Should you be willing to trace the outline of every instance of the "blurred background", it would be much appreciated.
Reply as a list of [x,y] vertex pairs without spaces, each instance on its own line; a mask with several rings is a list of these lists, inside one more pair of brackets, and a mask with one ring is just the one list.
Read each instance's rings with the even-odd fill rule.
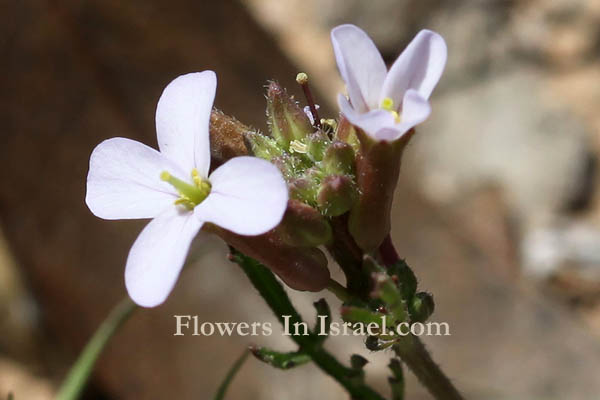
[[[455,0],[285,0],[158,1],[142,0],[1,0],[0,5],[0,277],[0,400],[13,391],[18,399],[50,399],[71,362],[107,313],[125,294],[123,271],[127,252],[144,221],[100,221],[85,208],[84,199],[88,158],[95,144],[109,137],[124,136],[155,146],[154,111],[163,86],[182,73],[213,68],[219,76],[217,107],[264,131],[264,83],[274,78],[299,96],[294,79],[299,70],[309,73],[318,103],[335,117],[335,94],[344,89],[336,71],[328,30],[340,23],[355,23],[370,34],[390,64],[422,27],[441,32],[450,47],[446,72],[432,99],[433,113],[407,149],[394,207],[393,241],[420,278],[421,289],[435,293],[437,309],[433,319],[450,323],[452,336],[424,338],[443,368],[469,399],[598,399],[600,395],[600,203],[597,162],[600,145],[600,2],[592,0]],[[196,240],[197,266],[188,269],[163,307],[137,312],[104,352],[84,399],[210,398],[232,363],[250,342],[286,350],[294,346],[276,332],[272,337],[174,337],[174,314],[195,314],[206,321],[275,321],[238,267],[225,261],[225,247],[214,238]],[[282,373],[251,359],[243,368],[230,390],[229,399],[347,399],[339,386],[310,365]],[[366,353],[359,338],[334,338],[326,346],[346,362],[351,353],[360,353],[373,361],[366,367],[369,382],[386,394],[387,355]],[[308,321],[312,319],[311,303],[323,294],[291,293]],[[407,399],[430,399],[410,375]],[[337,266],[330,264],[333,275],[340,277]]]

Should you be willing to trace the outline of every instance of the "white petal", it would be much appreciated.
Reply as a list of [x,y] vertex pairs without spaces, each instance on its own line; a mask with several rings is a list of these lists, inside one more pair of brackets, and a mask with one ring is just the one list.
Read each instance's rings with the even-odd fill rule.
[[177,197],[175,190],[167,183],[160,179],[161,171],[167,171],[176,175],[182,176],[178,166],[173,163],[156,150],[139,142],[124,138],[113,138],[100,143],[92,152],[87,180],[86,204],[96,216],[106,219],[126,219],[151,218],[157,215],[174,202]]
[[190,171],[195,167],[203,177],[207,177],[210,164],[209,125],[210,115],[214,100],[216,88],[216,74],[212,71],[197,72],[180,76],[171,82],[164,90],[159,100],[156,113],[156,125],[159,150],[168,157],[179,164],[183,170]]
[[338,103],[342,113],[348,120],[352,124],[360,128],[371,137],[378,140],[377,134],[381,129],[388,128],[393,128],[395,124],[395,119],[391,112],[380,109],[374,110],[364,113],[357,113],[348,102],[348,100],[342,95],[338,95]]
[[439,80],[441,76],[445,66],[447,55],[447,47],[443,38],[438,34],[432,31],[426,30],[421,30],[393,64],[385,80],[381,94],[380,102],[387,97],[391,98],[398,105],[407,89],[415,89],[426,99],[428,99]]
[[387,71],[385,64],[378,50],[366,33],[356,26],[347,24],[336,27],[331,32],[331,38],[339,70],[347,86],[348,93],[353,106],[358,111],[365,112],[369,109],[378,108],[380,93]]
[[143,229],[130,250],[125,271],[125,281],[128,292],[133,301],[142,307],[154,307],[164,302],[173,288],[183,266],[192,241],[203,224],[193,216],[192,212],[173,206],[152,221]]
[[402,104],[401,123],[404,124],[409,125],[411,128],[425,121],[431,113],[431,108],[428,100],[415,90],[409,89],[404,96]]
[[212,188],[208,197],[193,210],[200,220],[212,223],[238,234],[251,236],[264,233],[277,226],[281,220],[287,206],[288,196],[287,185],[280,171],[272,164],[264,160],[254,157],[243,156],[234,158],[228,161],[213,172],[210,177]]
[[410,88],[405,94],[402,105],[403,110],[401,116],[401,122],[397,123],[390,127],[386,127],[376,132],[374,136],[375,139],[381,141],[395,141],[401,137],[412,128],[426,120],[431,112],[431,108],[427,100],[421,96],[418,92]]

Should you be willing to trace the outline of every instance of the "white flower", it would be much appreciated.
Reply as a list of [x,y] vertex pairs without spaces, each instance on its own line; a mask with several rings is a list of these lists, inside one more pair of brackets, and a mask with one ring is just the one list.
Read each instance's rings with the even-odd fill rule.
[[338,95],[338,102],[343,115],[354,125],[360,128],[376,140],[394,141],[413,127],[427,119],[431,111],[428,99],[442,74],[447,59],[447,49],[444,39],[437,33],[427,30],[421,30],[396,60],[388,72],[384,62],[374,44],[364,31],[353,25],[341,25],[332,30],[331,37],[338,67],[346,85],[350,101],[343,95]]
[[206,221],[242,235],[256,235],[264,233],[278,225],[286,208],[288,197],[287,186],[279,170],[267,161],[252,157],[236,157],[225,163],[208,176],[210,161],[209,134],[209,121],[216,88],[216,76],[212,70],[179,76],[166,87],[158,103],[156,114],[156,123],[159,151],[136,141],[123,138],[113,138],[100,143],[92,152],[87,183],[86,204],[96,216],[106,219],[153,218],[140,234],[130,250],[125,271],[125,283],[130,296],[140,306],[151,307],[161,304],[172,290],[183,265],[192,240]]

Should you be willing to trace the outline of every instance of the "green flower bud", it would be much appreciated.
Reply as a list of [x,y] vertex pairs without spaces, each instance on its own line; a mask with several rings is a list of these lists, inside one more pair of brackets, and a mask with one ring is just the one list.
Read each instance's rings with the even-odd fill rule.
[[339,141],[334,141],[327,149],[323,159],[322,167],[327,174],[337,174],[341,175],[353,173],[354,169],[355,159],[354,151],[349,144]]
[[409,312],[411,316],[411,320],[414,324],[414,322],[424,322],[434,313],[435,305],[432,294],[424,292],[419,292],[414,296],[412,300],[409,304]]
[[357,197],[357,190],[352,178],[346,175],[331,175],[324,178],[321,183],[317,196],[317,201],[319,209],[325,216],[338,216],[343,214],[351,209]]
[[316,247],[330,242],[332,238],[332,230],[330,225],[326,218],[322,216],[320,212],[308,205],[298,200],[290,199],[282,221],[276,230],[286,244],[301,247]]
[[269,83],[267,94],[267,112],[268,122],[273,138],[282,146],[287,149],[291,141],[302,139],[314,131],[309,119],[302,109],[292,97],[288,96],[287,92],[277,83],[273,81]]
[[283,152],[274,139],[268,137],[256,132],[246,132],[244,135],[245,142],[248,149],[250,153],[257,157],[270,161],[274,158],[281,156]]
[[288,184],[289,194],[290,192],[290,198],[295,199],[307,204],[312,205],[316,204],[316,199],[319,188],[318,184],[315,180],[308,177],[302,177],[300,178],[291,179]]
[[327,149],[331,142],[327,136],[324,132],[319,130],[306,138],[307,149],[307,153],[314,162],[317,162],[322,160],[324,156]]

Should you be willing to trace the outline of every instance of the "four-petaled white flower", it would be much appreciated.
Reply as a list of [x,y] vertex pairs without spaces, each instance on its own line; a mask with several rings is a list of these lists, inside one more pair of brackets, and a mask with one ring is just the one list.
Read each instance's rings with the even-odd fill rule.
[[431,111],[428,99],[442,74],[447,59],[447,49],[444,39],[437,33],[427,30],[421,30],[396,60],[388,72],[383,59],[372,41],[365,32],[353,25],[341,25],[332,30],[331,37],[339,71],[346,85],[350,101],[343,95],[338,95],[338,102],[343,115],[354,125],[360,128],[377,141],[394,141],[413,127],[426,120]]
[[183,265],[193,238],[197,235],[204,222],[209,222],[241,235],[256,235],[264,233],[279,224],[287,205],[288,191],[282,175],[275,166],[262,159],[246,156],[233,158],[208,175],[210,163],[209,132],[209,121],[216,89],[216,76],[212,70],[179,76],[166,87],[158,103],[156,114],[157,135],[160,152],[139,142],[123,138],[115,138],[104,141],[96,147],[91,156],[87,185],[86,204],[96,216],[106,219],[126,219],[153,218],[140,234],[130,250],[125,271],[126,287],[132,299],[141,306],[151,307],[161,304],[172,290]]

